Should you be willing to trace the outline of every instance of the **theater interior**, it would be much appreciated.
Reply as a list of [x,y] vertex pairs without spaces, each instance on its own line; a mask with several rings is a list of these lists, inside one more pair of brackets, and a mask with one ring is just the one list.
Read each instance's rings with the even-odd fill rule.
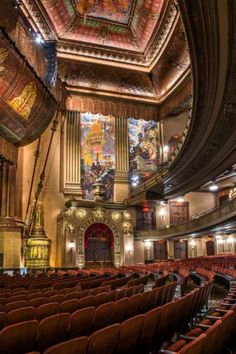
[[0,354],[236,354],[236,69],[236,0],[0,0]]

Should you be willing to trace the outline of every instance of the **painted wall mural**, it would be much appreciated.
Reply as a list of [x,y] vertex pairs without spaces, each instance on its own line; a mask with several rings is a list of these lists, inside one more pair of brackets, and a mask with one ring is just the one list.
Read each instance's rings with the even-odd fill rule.
[[95,181],[101,181],[105,186],[105,200],[112,200],[113,196],[115,165],[115,118],[112,116],[105,116],[98,114],[94,115],[90,113],[81,113],[81,173],[82,187],[84,191],[84,199],[92,200],[94,196],[92,191],[92,187]]
[[160,161],[159,147],[158,128],[158,123],[152,120],[148,121],[133,119],[135,118],[130,118],[128,123],[129,137],[129,154],[130,164],[131,180],[134,181],[135,186],[135,181],[139,180],[139,182],[147,178],[156,171],[158,165]]

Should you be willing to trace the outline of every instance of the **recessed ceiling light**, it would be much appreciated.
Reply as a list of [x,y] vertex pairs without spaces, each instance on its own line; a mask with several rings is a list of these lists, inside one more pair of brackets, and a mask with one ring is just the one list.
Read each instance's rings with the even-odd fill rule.
[[209,186],[209,190],[212,191],[217,191],[219,187],[215,184],[213,183]]

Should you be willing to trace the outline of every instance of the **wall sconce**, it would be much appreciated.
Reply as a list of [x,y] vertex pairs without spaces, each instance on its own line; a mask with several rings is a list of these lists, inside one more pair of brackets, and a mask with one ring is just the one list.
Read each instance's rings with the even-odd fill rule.
[[168,153],[169,151],[169,146],[168,145],[164,145],[163,150],[164,153]]
[[166,215],[166,211],[164,207],[161,207],[159,211],[159,216],[163,219]]
[[193,239],[189,242],[191,242],[192,249],[193,248],[196,246],[196,241]]
[[127,252],[130,257],[131,255],[133,250],[133,246],[130,244],[126,246],[126,252]]
[[228,244],[230,244],[234,242],[234,238],[231,236],[229,236],[226,241],[227,241]]
[[181,197],[179,197],[175,200],[179,203],[181,203],[185,201],[185,199],[184,198],[180,196]]
[[74,240],[70,240],[70,250],[73,250],[74,249],[74,245],[75,241]]
[[145,240],[144,243],[146,249],[149,250],[150,250],[151,244],[152,243],[148,240]]

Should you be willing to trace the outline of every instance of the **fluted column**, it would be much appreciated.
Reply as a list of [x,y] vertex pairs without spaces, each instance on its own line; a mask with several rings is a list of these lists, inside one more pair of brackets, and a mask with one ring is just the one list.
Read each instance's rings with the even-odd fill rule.
[[81,149],[80,146],[80,113],[78,112],[67,111],[65,121],[63,135],[64,133],[63,139],[64,147],[63,151],[64,155],[64,169],[63,188],[64,194],[82,195],[81,184],[80,158]]
[[117,117],[115,120],[115,131],[116,153],[116,170],[115,175],[114,198],[114,202],[121,202],[128,197],[129,191],[129,152],[128,129],[128,122],[127,118]]

